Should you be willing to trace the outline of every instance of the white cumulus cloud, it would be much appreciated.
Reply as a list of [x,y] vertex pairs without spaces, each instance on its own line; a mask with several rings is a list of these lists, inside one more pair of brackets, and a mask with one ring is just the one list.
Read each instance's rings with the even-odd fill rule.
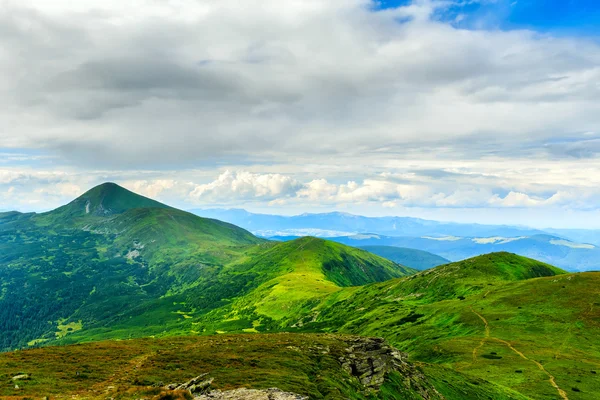
[[225,171],[215,180],[209,183],[198,185],[191,191],[190,196],[191,198],[205,202],[212,201],[226,202],[261,199],[262,200],[269,200],[292,195],[301,187],[301,183],[290,177],[279,174],[257,174],[244,171],[235,172],[229,171]]

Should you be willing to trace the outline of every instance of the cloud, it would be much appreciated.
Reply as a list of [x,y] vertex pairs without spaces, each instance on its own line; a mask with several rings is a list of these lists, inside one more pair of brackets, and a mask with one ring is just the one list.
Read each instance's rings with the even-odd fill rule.
[[77,183],[73,182],[72,176],[64,172],[5,168],[0,168],[0,210],[9,210],[20,209],[24,211],[43,210],[64,204],[82,193],[81,187]]
[[[395,179],[366,179],[361,182],[351,181],[344,183],[333,183],[324,178],[303,182],[290,177],[277,174],[259,174],[246,171],[226,171],[209,183],[198,185],[190,192],[189,198],[197,204],[210,205],[219,204],[236,204],[268,201],[269,206],[288,206],[292,205],[342,207],[350,205],[367,205],[390,209],[401,207],[440,208],[523,208],[564,206],[569,205],[574,208],[586,209],[589,202],[600,197],[600,191],[583,188],[570,191],[542,187],[530,194],[493,185],[467,185],[463,183],[439,181],[425,183],[416,179],[411,182],[398,183]],[[428,170],[425,175],[447,176]]]
[[[581,159],[592,158],[596,157],[600,152],[600,138],[582,138],[571,140],[567,140],[565,137],[565,140],[545,144],[545,149],[552,155],[561,158],[569,157]],[[592,133],[586,133],[586,136],[596,136]]]
[[174,168],[225,159],[280,162],[288,157],[352,157],[377,151],[379,157],[391,158],[395,148],[421,149],[426,145],[436,153],[478,156],[492,148],[506,155],[557,137],[592,130],[598,126],[599,87],[589,83],[599,79],[600,46],[580,39],[556,38],[525,31],[462,30],[434,19],[431,15],[452,2],[421,1],[396,9],[376,11],[370,1],[265,1],[262,7],[240,7],[236,0],[160,2],[140,0],[127,5],[112,1],[90,0],[69,8],[63,0],[50,2],[4,1],[0,16],[1,72],[16,78],[0,83],[1,120],[20,122],[1,125],[0,147],[40,148],[73,164],[107,168],[145,168],[161,164]]
[[139,180],[123,184],[135,192],[151,198],[156,198],[160,196],[163,192],[171,190],[175,188],[179,183],[174,180],[170,179],[158,179],[153,181],[143,180]]
[[66,1],[0,0],[0,75],[0,107],[0,208],[43,209],[62,204],[77,191],[111,179],[137,192],[176,205],[256,205],[310,210],[353,206],[401,213],[411,208],[593,209],[599,197],[600,165],[597,132],[600,121],[600,45],[583,37],[558,37],[526,30],[462,29],[458,26],[477,26],[472,17],[458,21],[441,18],[460,9],[455,1],[415,1],[402,7],[381,10],[370,0],[264,0],[259,7],[242,6],[235,0],[138,0],[127,2],[107,0]]
[[[584,169],[577,160],[562,163],[558,169],[554,162],[515,163],[508,170],[502,162],[453,163],[429,162],[421,172],[409,163],[402,167],[400,163],[394,167],[395,173],[369,173],[370,177],[362,180],[331,181],[324,176],[332,175],[327,168],[308,173],[286,173],[256,172],[263,169],[284,170],[296,168],[296,165],[252,166],[250,170],[238,169],[225,170],[215,173],[213,169],[180,171],[175,177],[172,171],[81,171],[77,169],[48,171],[20,168],[0,168],[0,210],[45,211],[65,204],[94,185],[107,181],[114,181],[134,191],[182,209],[213,207],[242,207],[261,212],[274,213],[296,213],[341,210],[368,215],[404,215],[437,219],[447,219],[474,222],[532,224],[543,227],[550,225],[595,227],[600,194],[600,175],[589,175],[599,167],[591,160]],[[563,183],[570,178],[570,185]]]
[[193,199],[204,202],[238,202],[246,200],[273,200],[286,197],[294,194],[302,185],[293,178],[279,174],[255,174],[245,171],[235,172],[225,171],[215,180],[209,183],[198,185],[191,191],[190,196]]

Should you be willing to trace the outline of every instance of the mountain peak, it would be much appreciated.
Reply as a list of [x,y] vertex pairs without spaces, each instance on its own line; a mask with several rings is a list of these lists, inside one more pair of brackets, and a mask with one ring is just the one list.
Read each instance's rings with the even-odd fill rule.
[[534,259],[507,252],[493,252],[442,266],[436,268],[442,268],[449,267],[454,268],[459,267],[460,275],[464,277],[469,276],[478,275],[488,277],[495,276],[500,279],[509,281],[529,279],[539,277],[552,276],[566,273],[566,271]]
[[130,209],[139,208],[171,208],[164,204],[140,195],[126,189],[113,182],[107,182],[92,188],[68,204],[54,211],[68,214],[71,216],[83,216],[87,215],[100,216],[108,216],[121,213]]

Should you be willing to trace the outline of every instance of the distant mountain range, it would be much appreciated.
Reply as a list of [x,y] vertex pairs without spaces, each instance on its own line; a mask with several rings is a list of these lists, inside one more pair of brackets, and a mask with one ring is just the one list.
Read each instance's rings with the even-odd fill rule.
[[600,242],[598,231],[549,229],[548,231],[518,226],[467,224],[441,222],[405,217],[367,217],[337,212],[321,214],[305,214],[294,216],[283,216],[251,213],[238,209],[213,209],[209,210],[192,210],[197,214],[230,222],[249,230],[255,234],[266,238],[285,241],[308,235],[321,237],[356,247],[373,246],[391,246],[416,249],[429,252],[452,261],[456,261],[491,252],[506,251],[541,260],[571,271],[600,270],[600,247],[593,243]]
[[[575,243],[559,237],[547,235],[539,235],[516,237],[484,237],[468,238],[452,236],[438,237],[398,237],[369,234],[356,234],[358,235],[330,237],[326,239],[356,247],[367,248],[383,246],[390,246],[422,250],[453,261],[461,260],[492,252],[506,251],[547,262],[570,271],[595,271],[600,270],[600,248],[594,245]],[[297,239],[295,236],[277,236],[270,239],[284,241]]]
[[304,236],[308,235],[321,237],[344,236],[355,233],[372,233],[390,236],[416,236],[435,235],[442,236],[449,235],[469,237],[479,237],[502,236],[506,237],[527,236],[546,233],[540,230],[526,227],[499,225],[466,224],[434,221],[408,217],[368,217],[340,212],[323,213],[313,214],[309,213],[293,216],[287,216],[264,214],[255,214],[242,209],[194,209],[189,211],[204,218],[213,218],[228,222],[244,228],[260,236],[270,237],[275,236]]

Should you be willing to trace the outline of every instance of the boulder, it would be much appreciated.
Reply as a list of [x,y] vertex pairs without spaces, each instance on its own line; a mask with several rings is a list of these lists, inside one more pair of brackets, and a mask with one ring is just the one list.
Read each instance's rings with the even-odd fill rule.
[[416,367],[408,361],[408,354],[398,351],[381,338],[355,337],[348,337],[344,340],[348,346],[345,350],[345,354],[339,357],[339,361],[343,369],[358,380],[364,388],[364,395],[376,392],[380,389],[389,373],[396,372],[403,376],[407,385],[418,392],[424,400],[445,399],[433,386],[428,383],[423,373]]
[[178,386],[173,390],[185,391],[186,390],[193,394],[200,394],[208,391],[214,379],[213,378],[203,379],[209,375],[206,373],[198,376],[192,379],[185,383]]

